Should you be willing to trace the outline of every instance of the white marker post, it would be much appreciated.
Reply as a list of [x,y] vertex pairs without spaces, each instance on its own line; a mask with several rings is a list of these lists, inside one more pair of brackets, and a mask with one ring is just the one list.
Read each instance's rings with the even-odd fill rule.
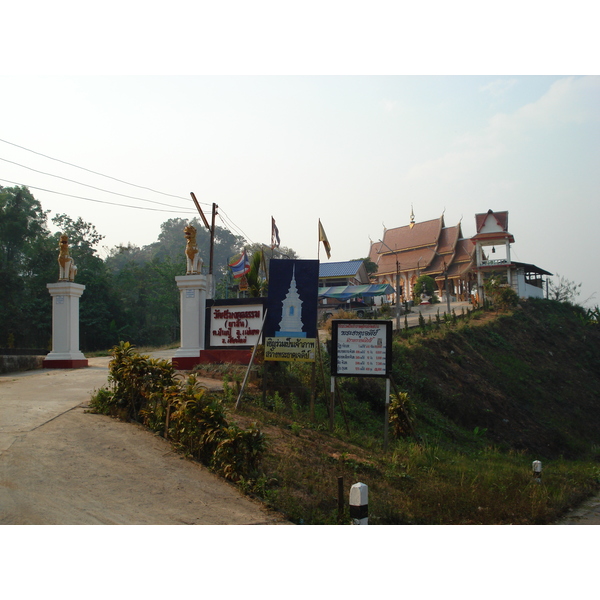
[[541,483],[542,473],[542,465],[541,461],[537,460],[536,460],[532,462],[533,477],[535,482],[537,483]]
[[368,486],[360,482],[353,485],[350,490],[349,504],[350,516],[354,525],[368,525]]

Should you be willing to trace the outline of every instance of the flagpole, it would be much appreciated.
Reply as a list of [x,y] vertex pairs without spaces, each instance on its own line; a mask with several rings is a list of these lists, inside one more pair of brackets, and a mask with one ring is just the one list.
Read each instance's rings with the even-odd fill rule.
[[319,218],[318,235],[318,259],[320,263],[320,248],[321,242],[320,237],[320,233],[321,227],[320,220]]
[[321,243],[319,237],[320,237],[318,234],[318,259],[320,263],[320,247]]

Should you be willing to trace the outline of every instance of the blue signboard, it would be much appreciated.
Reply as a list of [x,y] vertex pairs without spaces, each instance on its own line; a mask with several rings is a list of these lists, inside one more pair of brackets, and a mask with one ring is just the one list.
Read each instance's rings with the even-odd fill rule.
[[269,291],[264,332],[266,351],[265,360],[314,360],[317,335],[317,313],[319,260],[297,260],[271,259],[269,271]]

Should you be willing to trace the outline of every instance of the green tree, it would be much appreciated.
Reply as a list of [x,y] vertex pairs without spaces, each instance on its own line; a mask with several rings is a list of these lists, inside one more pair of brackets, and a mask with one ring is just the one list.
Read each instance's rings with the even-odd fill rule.
[[9,338],[16,347],[47,347],[51,338],[51,317],[49,313],[50,299],[45,285],[50,281],[50,272],[54,265],[58,274],[56,259],[59,251],[54,252],[47,225],[47,213],[26,187],[17,186],[12,188],[0,187],[0,346],[6,345]]
[[263,267],[263,251],[257,251],[252,256],[250,260],[250,270],[246,276],[248,284],[248,292],[249,296],[255,298],[265,296],[267,292],[267,280],[264,274]]
[[438,297],[434,294],[435,288],[435,281],[431,276],[427,275],[421,275],[417,280],[414,287],[413,292],[414,297],[420,302],[421,295],[425,294],[431,298],[432,302]]
[[372,261],[371,260],[370,258],[366,257],[367,258],[363,258],[353,259],[354,260],[359,260],[363,261],[366,271],[369,276],[378,272],[378,265]]
[[61,212],[52,218],[52,222],[59,230],[54,236],[57,249],[59,234],[67,234],[69,241],[69,252],[77,267],[76,282],[86,286],[80,304],[80,346],[82,350],[92,350],[105,349],[115,343],[111,335],[111,322],[119,320],[120,306],[114,290],[111,275],[105,262],[98,256],[96,247],[105,238],[97,230],[95,226],[79,217],[75,219]]

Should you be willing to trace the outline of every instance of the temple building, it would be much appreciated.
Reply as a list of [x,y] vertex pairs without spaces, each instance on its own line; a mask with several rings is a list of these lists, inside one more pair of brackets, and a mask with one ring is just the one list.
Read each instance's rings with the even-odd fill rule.
[[[442,301],[449,293],[451,300],[466,301],[477,295],[482,298],[484,280],[493,273],[502,275],[503,282],[512,287],[520,297],[543,296],[542,275],[552,275],[534,265],[511,261],[510,244],[514,242],[514,237],[508,231],[508,211],[495,212],[489,209],[488,213],[475,214],[476,235],[471,238],[464,238],[460,221],[457,225],[446,226],[443,215],[436,219],[419,223],[415,222],[413,213],[407,226],[384,230],[383,239],[370,243],[369,259],[378,265],[378,272],[371,277],[374,283],[390,285],[401,288],[401,302],[413,301],[417,304],[420,300],[413,297],[413,288],[419,276],[430,275],[437,285],[437,294]],[[388,300],[394,303],[394,297],[390,296]],[[492,256],[498,252],[498,259]]]
[[369,257],[379,268],[373,279],[378,283],[386,283],[395,287],[399,284],[402,302],[421,300],[413,298],[413,288],[419,276],[428,274],[436,281],[440,298],[444,297],[445,289],[449,290],[451,296],[463,300],[467,300],[476,281],[474,270],[474,243],[469,239],[464,238],[460,223],[454,226],[446,227],[443,215],[436,219],[418,223],[414,222],[414,214],[411,214],[411,222],[406,226],[384,230],[383,238],[377,242],[371,242]]

